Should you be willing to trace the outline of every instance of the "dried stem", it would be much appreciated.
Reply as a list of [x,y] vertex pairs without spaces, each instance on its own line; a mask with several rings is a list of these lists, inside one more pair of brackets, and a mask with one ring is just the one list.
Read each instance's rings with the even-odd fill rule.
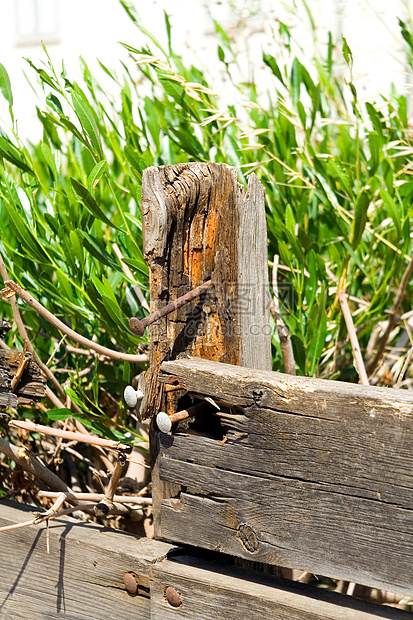
[[62,510],[53,514],[49,515],[49,510],[45,513],[41,514],[30,521],[25,522],[2,527],[0,528],[0,532],[17,529],[30,526],[39,524],[44,521],[48,521],[66,515],[70,514],[76,511],[82,511],[91,510],[94,506],[94,504],[82,504],[80,505],[74,506]]
[[405,374],[408,366],[413,356],[413,346],[412,346],[409,351],[407,355],[404,363],[396,383],[394,387],[395,389],[399,389],[403,380]]
[[120,479],[124,470],[126,463],[126,455],[122,452],[118,454],[118,458],[114,469],[111,476],[109,483],[105,492],[105,498],[108,502],[112,502]]
[[102,517],[112,511],[114,507],[114,498],[117,487],[125,467],[126,461],[126,457],[125,453],[119,452],[118,458],[107,487],[103,498],[96,506],[94,510],[96,515]]
[[369,385],[368,379],[358,340],[352,317],[348,303],[346,294],[344,290],[339,290],[338,295],[342,310],[350,340],[352,346],[356,369],[359,375],[360,381],[363,385]]
[[[112,246],[113,249],[120,262],[122,268],[126,276],[131,280],[135,282],[136,281],[131,271],[128,266],[124,263],[123,258],[121,251],[119,247],[116,243],[113,243]],[[150,312],[149,306],[139,286],[135,283],[133,286],[133,289],[142,306],[149,312]]]
[[384,352],[392,331],[395,326],[400,319],[401,306],[407,285],[413,272],[413,257],[404,272],[398,289],[394,298],[386,330],[380,342],[375,356],[368,366],[367,370],[369,375],[373,374],[384,353]]
[[285,370],[286,374],[296,375],[296,370],[294,356],[290,335],[286,325],[280,314],[279,297],[277,277],[279,257],[276,254],[274,257],[272,277],[273,297],[270,307],[271,313],[276,323],[277,331],[280,341],[281,350],[283,358]]
[[36,300],[26,291],[12,280],[5,280],[5,286],[6,296],[8,290],[12,291],[19,296],[42,316],[58,329],[78,343],[110,358],[122,361],[127,361],[133,363],[143,363],[148,361],[147,354],[129,354],[106,348],[82,336],[67,326],[50,312]]
[[0,451],[19,465],[27,472],[46,483],[52,490],[67,493],[72,493],[71,489],[56,475],[43,465],[23,447],[19,448],[11,444],[0,436]]
[[130,452],[131,448],[126,444],[119,442],[105,439],[84,433],[81,433],[73,431],[66,431],[45,426],[26,421],[10,420],[9,426],[17,428],[22,428],[30,431],[61,438],[86,443],[92,445],[104,447],[111,450],[126,452]]
[[[28,337],[28,335],[25,326],[21,317],[20,311],[15,296],[12,296],[10,300],[13,316],[19,332],[19,334],[22,340],[27,343],[27,349],[31,352],[36,363],[61,395],[65,395],[63,388],[46,365],[42,361],[38,356]],[[9,278],[5,264],[0,252],[0,272],[5,283],[9,280]]]
[[[137,496],[133,496],[113,495],[112,502],[137,504],[143,506],[152,505],[152,498],[141,497]],[[66,500],[88,500],[97,502],[101,502],[105,498],[105,494],[93,493],[78,493],[74,492],[66,495]],[[38,496],[46,498],[54,498],[58,496],[59,492],[45,491],[38,491]]]

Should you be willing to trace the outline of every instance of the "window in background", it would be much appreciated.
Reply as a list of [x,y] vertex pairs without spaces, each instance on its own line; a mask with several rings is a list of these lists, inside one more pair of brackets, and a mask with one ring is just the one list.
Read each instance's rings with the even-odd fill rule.
[[42,42],[48,45],[59,42],[59,33],[60,29],[58,0],[15,0],[15,7],[16,41],[17,45],[38,45]]

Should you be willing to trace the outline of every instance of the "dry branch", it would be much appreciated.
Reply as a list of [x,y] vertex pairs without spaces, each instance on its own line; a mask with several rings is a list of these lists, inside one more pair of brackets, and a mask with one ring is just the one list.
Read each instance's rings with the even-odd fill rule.
[[41,425],[26,421],[10,420],[9,426],[18,428],[22,428],[30,431],[61,438],[71,440],[87,443],[92,445],[104,447],[110,450],[126,452],[130,452],[131,448],[129,445],[119,442],[105,439],[84,433],[82,433],[71,431],[66,431],[59,429],[55,429],[47,426]]
[[368,364],[367,371],[370,376],[374,372],[384,353],[384,351],[393,329],[400,319],[401,306],[407,285],[413,272],[413,257],[404,272],[398,289],[394,298],[386,330],[380,342],[375,356],[372,361]]
[[346,293],[344,290],[339,290],[338,295],[350,340],[352,346],[356,369],[359,375],[360,381],[363,385],[369,385],[368,379],[358,340],[351,313],[348,305]]
[[92,509],[94,506],[94,504],[81,504],[83,505],[73,506],[51,514],[51,509],[50,509],[44,513],[41,513],[36,516],[32,520],[21,523],[14,524],[6,526],[0,528],[0,532],[11,530],[19,529],[25,527],[33,525],[37,525],[44,521],[48,521],[62,516],[70,514],[77,511],[86,511]]
[[[122,495],[113,495],[112,499],[113,502],[135,504],[146,506],[152,505],[152,499],[147,497]],[[84,501],[87,500],[97,502],[101,502],[105,498],[105,494],[93,493],[74,493],[66,494],[66,500],[80,500]],[[46,498],[56,498],[59,494],[58,492],[48,491],[38,491],[38,496]]]
[[283,358],[285,370],[286,374],[296,375],[296,370],[293,349],[289,331],[280,313],[279,297],[277,277],[279,256],[275,255],[273,263],[272,283],[273,289],[273,298],[270,306],[270,310],[276,324],[278,334],[280,341],[281,350]]
[[23,447],[18,448],[7,441],[4,438],[0,437],[0,451],[19,465],[26,471],[48,485],[52,490],[67,493],[72,493],[71,489],[56,475],[43,465]]
[[144,354],[129,354],[109,349],[94,342],[77,333],[67,326],[50,312],[36,300],[26,291],[12,280],[5,280],[6,289],[1,292],[8,297],[10,291],[18,295],[27,303],[32,307],[42,316],[63,333],[82,345],[87,347],[101,354],[116,360],[125,361],[133,363],[144,363],[148,361],[148,357]]

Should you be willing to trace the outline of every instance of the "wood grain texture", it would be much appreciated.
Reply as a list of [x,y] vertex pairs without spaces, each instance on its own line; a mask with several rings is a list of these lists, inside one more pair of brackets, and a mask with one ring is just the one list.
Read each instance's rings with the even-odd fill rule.
[[[251,618],[290,620],[377,620],[382,619],[407,620],[412,614],[317,589],[313,587],[261,575],[253,571],[246,572],[229,564],[225,558],[200,558],[164,543],[137,537],[91,524],[84,524],[68,517],[50,522],[50,554],[46,554],[46,533],[44,525],[0,533],[0,619],[5,620],[39,620],[59,618],[67,620],[166,620],[177,618],[209,620]],[[31,517],[30,507],[0,500],[0,526],[26,521]],[[135,574],[139,583],[137,596],[131,596],[125,590],[123,579],[125,572]],[[165,599],[165,590],[170,585],[178,591],[182,604],[177,608],[172,608]]]
[[5,335],[11,330],[11,326],[9,322],[6,320],[0,320],[0,338],[4,338]]
[[[176,494],[161,500],[158,534],[160,538],[199,546],[263,562],[325,575],[410,595],[413,589],[413,397],[407,392],[298,377],[246,369],[192,358],[167,362],[162,367],[163,373],[180,376],[190,393],[211,397],[220,405],[221,413],[211,414],[210,433],[204,421],[204,432],[178,428],[173,437],[160,436],[162,447],[159,468],[160,480],[172,485]],[[217,436],[216,417],[221,421],[221,435]]]
[[149,417],[165,407],[164,393],[157,381],[160,364],[165,360],[190,354],[207,359],[268,369],[271,369],[271,339],[269,331],[268,281],[264,195],[261,185],[254,175],[250,175],[247,194],[238,182],[236,169],[223,164],[192,163],[149,168],[144,171],[142,189],[142,213],[144,254],[150,268],[151,312],[157,310],[210,278],[213,284],[204,296],[153,324],[150,329],[150,369],[147,373],[145,395],[141,410],[143,417]]
[[[130,535],[89,524],[82,524],[69,517],[50,522],[50,555],[46,551],[46,531],[43,525],[0,533],[0,619],[7,620],[57,618],[98,620],[96,619],[148,620],[150,616],[149,586],[148,567],[164,558],[170,549],[170,545]],[[21,505],[17,508],[9,502],[0,502],[0,525],[26,521],[31,518],[30,508]],[[134,572],[147,590],[141,589],[141,595],[131,596],[126,592],[122,577],[127,572]]]
[[[25,355],[29,360],[25,367],[21,378],[15,390],[15,394],[20,404],[28,403],[39,400],[45,395],[46,381],[42,373],[37,365],[33,360],[30,353],[26,352]],[[11,395],[11,382],[19,366],[22,356],[22,351],[11,350],[0,350],[0,398],[2,393],[6,395],[3,400],[8,397],[14,403],[14,399]]]
[[18,402],[17,397],[14,393],[8,392],[2,392],[0,387],[0,411],[7,409],[13,408],[17,408],[17,406]]
[[[171,620],[175,619],[190,620],[238,620],[242,618],[272,620],[377,620],[385,618],[399,620],[410,618],[411,614],[400,610],[383,607],[370,603],[366,603],[350,597],[320,590],[306,585],[275,578],[270,579],[240,570],[210,563],[193,557],[180,556],[155,565],[151,568],[151,620]],[[174,587],[180,595],[181,605],[175,608],[168,604],[164,593],[168,586]]]

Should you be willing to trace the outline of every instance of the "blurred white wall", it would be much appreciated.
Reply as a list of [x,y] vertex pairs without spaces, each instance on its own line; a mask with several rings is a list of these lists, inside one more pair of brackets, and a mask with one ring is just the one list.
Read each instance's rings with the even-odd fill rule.
[[[411,80],[406,70],[401,36],[397,18],[407,18],[408,0],[306,0],[315,21],[317,35],[315,41],[308,27],[308,20],[301,0],[285,2],[278,0],[132,0],[144,25],[160,39],[166,41],[163,13],[165,9],[170,16],[174,49],[188,61],[203,65],[218,82],[223,79],[223,68],[217,58],[217,41],[214,35],[214,19],[220,23],[230,36],[242,68],[236,78],[240,80],[256,79],[265,90],[265,76],[262,58],[262,49],[278,54],[274,39],[280,21],[286,23],[310,60],[314,44],[322,49],[327,39],[327,31],[331,30],[336,40],[344,35],[353,51],[354,61],[354,78],[361,100],[372,100],[380,92],[387,93],[393,81],[399,91],[409,91]],[[22,58],[27,57],[38,63],[46,59],[40,44],[43,40],[56,67],[60,67],[63,58],[70,77],[80,78],[78,59],[81,54],[94,69],[97,57],[110,67],[115,67],[120,59],[127,60],[127,53],[117,42],[122,41],[138,47],[147,42],[134,26],[117,0],[0,0],[0,62],[5,65],[11,78],[14,97],[14,107],[20,134],[33,139],[40,137],[41,131],[35,116],[36,97],[23,74],[24,69],[31,81],[36,82],[34,73]],[[8,124],[7,107],[0,96],[0,125]]]

